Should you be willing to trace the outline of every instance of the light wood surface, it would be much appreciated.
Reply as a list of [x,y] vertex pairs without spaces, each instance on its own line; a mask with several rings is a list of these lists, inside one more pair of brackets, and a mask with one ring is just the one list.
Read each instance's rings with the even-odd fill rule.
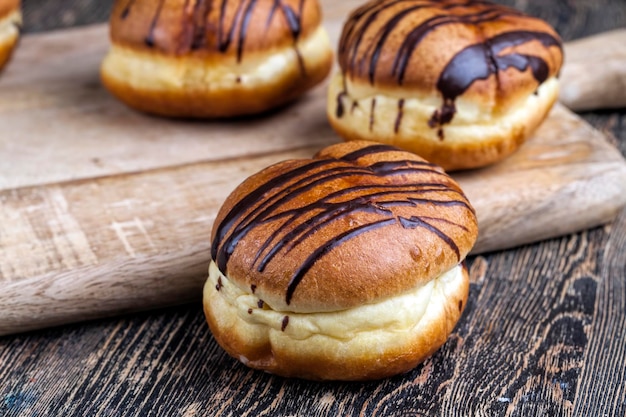
[[[3,226],[0,242],[0,335],[76,321],[198,300],[209,259],[209,233],[215,213],[230,191],[244,178],[270,164],[287,158],[309,157],[323,146],[338,141],[325,120],[325,89],[323,85],[298,103],[263,117],[227,122],[189,122],[160,119],[133,112],[114,100],[98,83],[98,65],[108,46],[105,25],[26,37],[0,84],[0,126],[12,126],[0,137],[0,222]],[[611,220],[625,203],[626,165],[620,153],[609,144],[605,137],[563,107],[556,107],[545,124],[521,150],[505,162],[486,169],[455,174],[478,212],[480,235],[474,254],[512,247],[589,228]],[[332,38],[336,40],[348,2],[327,9],[327,24]]]
[[[615,220],[603,226],[511,249],[468,257],[471,281],[467,308],[447,343],[425,362],[404,375],[368,383],[318,383],[276,377],[250,370],[226,354],[214,341],[204,319],[200,300],[186,305],[118,316],[0,337],[0,417],[60,416],[129,417],[176,416],[187,417],[224,416],[469,417],[531,417],[626,416],[626,208]],[[615,28],[626,28],[626,2],[619,0],[495,0],[548,20],[566,40],[575,39]],[[26,32],[104,20],[113,0],[24,0]],[[626,156],[626,108],[584,113],[580,114]],[[352,1],[322,0],[340,6]],[[2,127],[0,137],[10,129]],[[0,157],[0,169],[7,161]],[[6,90],[0,89],[0,101]]]
[[618,29],[574,41],[568,44],[565,49],[567,64],[564,68],[561,75],[562,86],[560,97],[561,102],[574,111],[585,111],[601,108],[605,109],[626,107],[626,29]]

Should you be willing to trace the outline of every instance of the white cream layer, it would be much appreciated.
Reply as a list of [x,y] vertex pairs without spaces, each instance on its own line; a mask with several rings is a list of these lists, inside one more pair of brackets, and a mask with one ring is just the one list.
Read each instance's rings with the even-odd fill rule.
[[[368,333],[384,333],[409,332],[423,321],[438,320],[442,313],[441,308],[449,304],[450,294],[458,294],[458,288],[463,286],[464,277],[462,266],[458,265],[446,273],[422,286],[396,296],[373,303],[339,311],[315,313],[297,313],[286,311],[277,311],[265,303],[259,308],[259,297],[241,289],[220,272],[216,264],[212,262],[209,268],[209,276],[204,288],[205,301],[216,295],[216,291],[228,307],[229,312],[237,315],[239,319],[256,328],[262,327],[269,331],[277,331],[292,339],[303,340],[313,336],[322,336],[342,340],[350,340]],[[288,325],[284,325],[285,316],[288,316]]]
[[14,40],[19,34],[19,30],[16,25],[21,24],[22,18],[21,12],[18,10],[9,14],[0,20],[0,45],[10,42],[14,42]]
[[[416,137],[424,138],[435,143],[440,143],[438,129],[429,127],[428,123],[432,116],[442,105],[442,98],[438,95],[420,95],[412,91],[405,92],[404,96],[399,92],[389,91],[390,94],[383,94],[368,85],[355,85],[347,78],[346,83],[348,95],[340,96],[344,89],[344,78],[341,73],[336,73],[330,82],[328,94],[328,115],[362,138],[394,144],[401,146],[404,140],[411,141]],[[456,111],[451,122],[444,125],[446,143],[480,143],[482,139],[489,140],[494,137],[507,137],[518,126],[525,124],[527,120],[532,120],[539,109],[547,109],[558,94],[559,84],[557,77],[551,77],[540,85],[535,94],[531,94],[504,112],[497,113],[489,109],[461,96],[455,100]],[[340,119],[335,116],[338,98],[342,101],[344,112]],[[401,118],[396,130],[400,99],[404,99]],[[373,117],[371,111],[373,107],[374,111]],[[371,104],[375,98],[375,105]]]
[[182,57],[169,56],[149,51],[141,51],[113,44],[102,64],[102,71],[108,75],[141,90],[161,91],[166,90],[181,90],[216,92],[224,90],[229,91],[243,87],[252,89],[271,84],[281,79],[281,74],[301,71],[298,52],[303,59],[305,70],[308,63],[324,62],[331,47],[325,28],[321,26],[308,37],[300,40],[296,46],[288,46],[271,51],[252,53],[244,53],[242,61],[238,63],[234,57],[207,59],[190,55]]

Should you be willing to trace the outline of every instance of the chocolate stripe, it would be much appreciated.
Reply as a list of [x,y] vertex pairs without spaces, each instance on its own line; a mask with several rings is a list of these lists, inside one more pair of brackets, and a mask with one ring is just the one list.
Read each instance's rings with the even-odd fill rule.
[[[511,16],[535,19],[516,10],[484,1],[436,1],[414,0],[388,0],[368,3],[352,13],[344,27],[339,46],[340,55],[339,60],[344,79],[344,88],[338,94],[337,100],[336,117],[341,118],[345,113],[344,100],[349,96],[345,80],[350,76],[366,77],[373,86],[376,82],[378,69],[388,41],[400,26],[407,31],[401,43],[394,51],[389,75],[399,85],[403,85],[413,55],[427,35],[443,25],[459,24],[475,26],[480,30],[479,25]],[[511,52],[504,55],[498,55],[504,50],[534,41],[540,41],[545,48],[555,47],[562,49],[561,41],[549,32],[537,31],[512,30],[485,39],[481,42],[458,51],[447,64],[438,79],[436,86],[443,99],[443,105],[435,111],[428,123],[430,127],[439,129],[439,137],[443,139],[442,125],[449,123],[456,113],[455,99],[469,89],[473,83],[510,68],[523,72],[530,68],[539,85],[550,76],[550,67],[542,57]],[[421,15],[429,16],[412,27],[407,21],[422,13],[425,8],[432,9],[435,15]],[[398,113],[394,126],[395,133],[399,131],[404,109],[404,99],[398,101]],[[374,127],[375,117],[373,104],[370,113],[370,132]],[[364,38],[368,40],[368,46],[363,45]]]
[[[364,233],[389,226],[411,229],[421,228],[433,233],[460,258],[459,249],[452,239],[433,224],[438,222],[455,225],[444,217],[432,216],[433,210],[428,210],[432,217],[400,217],[394,210],[403,207],[428,206],[473,211],[461,192],[448,176],[429,163],[417,160],[380,160],[380,156],[368,165],[360,163],[366,156],[389,153],[391,158],[401,152],[387,145],[371,145],[348,153],[336,159],[331,158],[314,160],[268,180],[237,202],[217,226],[212,248],[212,256],[222,272],[226,273],[229,259],[240,242],[255,231],[261,232],[255,239],[264,239],[256,243],[250,260],[251,267],[262,274],[270,263],[280,256],[289,256],[289,252],[310,241],[321,230],[327,238],[312,249],[311,253],[293,273],[287,289],[286,301],[288,305],[298,285],[315,263],[338,246]],[[337,222],[352,217],[360,219],[354,225],[350,223],[349,230],[334,233],[330,232]],[[334,181],[340,181],[340,188],[330,184]],[[393,177],[402,178],[398,183]]]
[[329,252],[334,248],[351,239],[366,232],[390,225],[395,223],[395,219],[387,219],[360,226],[360,227],[347,231],[340,235],[323,243],[306,259],[298,270],[292,276],[288,285],[286,295],[286,303],[289,304],[298,285],[305,275],[316,262],[320,258]]
[[155,15],[152,20],[150,25],[148,34],[144,40],[144,42],[148,47],[152,47],[155,45],[154,40],[154,32],[156,28],[163,6],[165,0],[159,0],[157,5],[157,9]]
[[[190,35],[180,37],[178,51],[193,51],[206,47],[207,31],[215,29],[216,47],[217,52],[225,53],[234,45],[238,63],[242,60],[249,29],[255,12],[259,3],[258,0],[222,0],[218,7],[219,11],[218,21],[212,24],[209,20],[214,8],[214,0],[197,0],[193,7],[193,12],[191,16],[191,29],[183,28],[183,32]],[[266,19],[266,30],[271,30],[271,23],[277,11],[283,16],[289,28],[301,71],[305,74],[304,62],[296,44],[303,30],[302,25],[303,13],[306,0],[298,0],[297,9],[287,4],[282,0],[274,0]],[[158,24],[166,0],[159,0],[156,11],[150,23],[149,31],[143,42],[149,47],[155,47],[154,31]],[[121,20],[125,20],[138,0],[129,0],[120,15]],[[183,9],[181,25],[186,25],[188,21],[186,10],[189,6],[187,1],[179,6]],[[232,16],[230,20],[226,18]]]
[[[469,205],[461,201],[443,201],[427,199],[415,199],[384,201],[380,201],[373,199],[392,195],[414,193],[414,186],[396,186],[394,190],[381,191],[374,193],[362,195],[349,200],[333,203],[326,202],[331,198],[327,198],[301,208],[284,212],[265,220],[264,224],[284,217],[289,217],[264,243],[257,252],[255,260],[255,265],[258,261],[260,256],[279,235],[288,230],[290,226],[306,212],[321,211],[294,228],[283,236],[270,250],[258,264],[257,270],[262,273],[265,267],[281,249],[286,248],[287,252],[302,243],[316,231],[336,220],[346,216],[364,212],[393,216],[391,209],[395,207],[406,206],[415,206],[419,204],[430,204],[450,207],[455,206],[463,206],[469,209]],[[333,198],[355,192],[354,188],[345,191],[334,193]],[[383,186],[370,186],[371,189],[388,188]],[[427,191],[441,193],[441,189]]]
[[198,0],[194,7],[193,20],[192,42],[190,46],[191,51],[201,48],[204,44],[206,39],[207,22],[213,7],[213,0]]
[[127,18],[130,13],[131,9],[134,4],[136,0],[129,0],[127,4],[122,11],[121,15],[121,19],[123,20]]

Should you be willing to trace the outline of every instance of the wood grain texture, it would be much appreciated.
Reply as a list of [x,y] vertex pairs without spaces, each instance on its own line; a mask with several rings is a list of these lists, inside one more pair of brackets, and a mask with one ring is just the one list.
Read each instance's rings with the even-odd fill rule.
[[[0,334],[22,331],[123,312],[182,303],[199,299],[209,264],[210,230],[217,211],[228,194],[242,178],[288,156],[297,157],[298,153],[291,151],[235,161],[231,160],[192,164],[174,168],[149,171],[132,175],[111,176],[98,179],[76,181],[0,192],[0,223],[6,225],[0,238],[1,257]],[[307,149],[300,152],[299,157],[309,156],[314,150]]]
[[[209,260],[208,238],[215,214],[230,191],[248,176],[273,163],[290,158],[309,157],[322,147],[338,141],[325,119],[326,91],[323,85],[292,106],[256,118],[226,122],[190,122],[156,118],[134,112],[113,99],[98,83],[98,65],[108,47],[105,25],[26,37],[14,62],[0,82],[0,124],[13,125],[0,139],[0,151],[12,162],[0,165],[0,222],[7,225],[0,237],[0,292],[0,335],[197,300]],[[563,108],[557,107],[532,139],[513,156],[497,166],[455,175],[476,208],[481,233],[473,253],[495,251],[582,230],[611,220],[626,203],[626,162],[603,135]],[[338,6],[326,4],[327,26],[336,44],[348,2]]]
[[0,153],[11,156],[11,163],[0,164],[0,189],[10,189],[43,184],[132,173],[202,161],[212,161],[277,152],[329,143],[333,135],[323,113],[319,113],[319,105],[324,99],[322,89],[300,101],[297,107],[289,107],[262,117],[218,123],[179,121],[147,116],[131,110],[113,98],[101,85],[99,79],[99,65],[109,46],[106,25],[90,27],[25,37],[10,66],[0,79],[0,123],[13,127],[0,138]]
[[[626,415],[626,270],[624,256],[626,248],[626,211],[624,209],[612,226],[613,230],[620,231],[614,234],[614,238],[609,240],[603,249],[603,260],[596,270],[600,278],[597,283],[596,295],[598,299],[594,306],[593,314],[587,324],[590,328],[588,332],[588,343],[586,347],[582,370],[577,388],[580,392],[580,397],[588,400],[575,402],[574,415]],[[604,388],[599,391],[598,386]]]
[[[626,292],[623,285],[626,280],[626,211],[622,211],[617,220],[607,225],[536,244],[470,258],[472,282],[469,305],[451,340],[429,360],[407,375],[368,384],[320,384],[281,379],[247,369],[225,355],[213,341],[205,325],[199,303],[155,312],[102,320],[0,338],[0,415],[8,417],[50,415],[79,416],[237,416],[241,415],[382,416],[626,416],[626,369],[623,358],[626,354]],[[626,4],[620,0],[524,1],[505,1],[550,20],[567,39],[626,25]],[[626,155],[626,114],[619,110],[584,114],[584,118],[603,133]]]
[[[209,235],[215,215],[228,194],[246,177],[275,162],[286,159],[310,157],[318,148],[314,146],[296,150],[189,164],[145,171],[0,191],[0,223],[5,225],[0,241],[0,306],[0,334],[7,334],[88,319],[188,302],[199,299],[209,260]],[[625,203],[626,166],[621,156],[600,134],[562,108],[556,108],[552,116],[533,139],[506,163],[456,176],[475,207],[481,232],[473,253],[482,253],[516,246],[592,227],[612,219]]]
[[[257,415],[378,416],[464,416],[469,415],[550,416],[594,415],[597,409],[609,410],[607,415],[619,416],[624,409],[621,363],[593,351],[607,345],[617,352],[624,352],[623,343],[606,341],[592,348],[591,331],[597,309],[606,306],[597,296],[604,259],[600,253],[603,246],[611,244],[607,227],[544,243],[540,252],[535,245],[504,253],[474,258],[471,265],[472,282],[469,305],[454,334],[440,351],[408,374],[373,383],[317,383],[279,378],[250,370],[224,354],[212,339],[197,305],[145,315],[134,316],[1,339],[0,360],[14,359],[12,365],[1,368],[0,375],[7,384],[0,392],[6,402],[0,408],[9,415],[34,415],[52,410],[68,415],[114,415],[253,416]],[[598,397],[598,389],[605,384],[595,371],[603,367],[612,385],[605,386],[607,395]],[[623,339],[623,329],[615,326],[613,331]],[[588,412],[575,414],[577,407]]]

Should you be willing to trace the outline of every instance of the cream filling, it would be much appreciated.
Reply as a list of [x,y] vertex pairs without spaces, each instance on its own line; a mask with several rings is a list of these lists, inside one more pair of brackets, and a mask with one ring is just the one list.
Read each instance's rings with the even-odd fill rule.
[[19,30],[16,24],[19,25],[22,21],[22,16],[20,10],[17,10],[0,19],[0,45],[9,42],[13,42],[14,38],[19,35]]
[[[418,325],[422,319],[427,317],[433,312],[428,309],[430,303],[440,306],[447,305],[450,293],[455,293],[459,287],[463,285],[464,277],[462,266],[458,265],[449,271],[421,286],[396,296],[390,297],[377,302],[339,311],[314,313],[299,313],[274,310],[266,303],[259,304],[260,298],[243,290],[233,283],[220,271],[215,263],[211,262],[209,269],[209,276],[204,288],[205,301],[210,299],[218,286],[220,296],[239,319],[257,328],[262,327],[268,331],[272,330],[280,332],[293,339],[302,340],[315,336],[324,336],[341,340],[349,340],[367,333],[381,332],[392,333],[409,331]],[[287,316],[288,323],[284,325]]]
[[141,51],[113,44],[102,65],[102,69],[108,76],[116,78],[137,88],[156,91],[174,89],[183,89],[212,91],[229,90],[243,86],[250,88],[271,83],[284,72],[295,70],[300,71],[299,54],[303,58],[305,70],[308,63],[315,63],[325,60],[330,50],[329,38],[324,28],[320,26],[309,37],[299,40],[296,46],[289,46],[271,51],[246,53],[238,64],[233,56],[226,59],[202,58],[189,55],[181,57],[169,56],[153,52]]
[[[331,80],[328,96],[328,112],[329,116],[357,131],[362,138],[374,137],[421,136],[439,143],[438,128],[429,128],[428,123],[432,116],[442,105],[442,98],[438,95],[421,95],[409,92],[410,98],[377,92],[373,87],[356,85],[347,80],[347,96],[340,97],[345,112],[341,118],[337,118],[335,114],[339,95],[344,91],[342,74],[338,73]],[[532,94],[505,112],[496,113],[460,96],[455,101],[456,111],[450,123],[443,125],[446,143],[465,142],[473,142],[477,140],[506,135],[521,123],[533,118],[532,114],[547,107],[558,96],[559,84],[557,77],[550,77],[538,87],[536,94]],[[404,99],[402,114],[396,133],[396,122],[399,116],[399,99]],[[375,109],[372,117],[371,107]],[[371,104],[375,98],[375,106]]]

